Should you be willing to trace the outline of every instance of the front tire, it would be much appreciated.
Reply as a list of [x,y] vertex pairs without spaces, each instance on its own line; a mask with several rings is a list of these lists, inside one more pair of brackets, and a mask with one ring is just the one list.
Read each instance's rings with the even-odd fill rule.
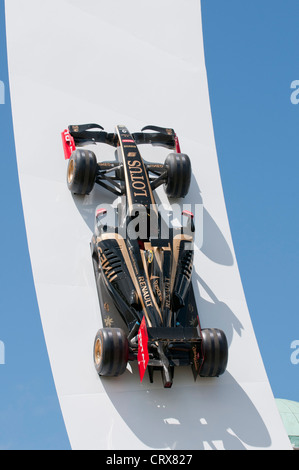
[[127,366],[129,354],[129,345],[128,340],[123,330],[118,328],[103,328],[97,333],[94,344],[94,365],[99,376],[112,377],[117,377],[121,375],[125,372]]
[[202,332],[202,348],[204,360],[200,374],[201,377],[218,377],[224,374],[227,367],[228,359],[228,346],[227,339],[223,331],[216,329],[203,329]]
[[88,195],[92,190],[95,184],[97,169],[97,161],[96,157],[94,153],[90,151],[81,149],[77,149],[77,150],[73,152],[70,158],[67,171],[67,184],[69,189],[73,194],[82,195]]
[[191,176],[192,172],[190,159],[187,154],[173,153],[167,156],[167,158],[165,162],[165,166],[167,170],[167,180],[165,186],[165,192],[169,198],[184,198],[188,194],[190,186],[191,180]]

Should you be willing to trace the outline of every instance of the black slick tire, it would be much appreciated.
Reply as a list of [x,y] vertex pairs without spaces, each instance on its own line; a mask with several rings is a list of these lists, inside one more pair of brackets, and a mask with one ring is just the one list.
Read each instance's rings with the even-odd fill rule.
[[69,189],[73,194],[82,195],[88,195],[92,190],[95,184],[97,169],[97,161],[96,157],[94,153],[88,150],[82,149],[78,149],[73,152],[69,160],[67,172],[67,184]]
[[165,165],[166,170],[167,168],[167,181],[165,185],[165,192],[169,198],[184,198],[188,194],[190,186],[191,180],[191,174],[192,172],[190,159],[187,154],[173,153],[166,158]]
[[94,344],[93,357],[94,355],[94,365],[99,376],[110,377],[117,377],[121,375],[125,372],[127,366],[129,354],[129,346],[127,338],[123,330],[118,328],[103,328],[97,333]]
[[200,377],[218,377],[224,374],[227,367],[228,359],[228,346],[227,339],[223,331],[218,329],[202,329],[202,348],[204,360],[200,373]]

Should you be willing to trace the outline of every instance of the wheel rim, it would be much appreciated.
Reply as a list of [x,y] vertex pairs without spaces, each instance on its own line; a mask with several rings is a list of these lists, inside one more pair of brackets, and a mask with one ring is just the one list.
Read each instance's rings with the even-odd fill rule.
[[68,168],[68,183],[71,184],[73,180],[74,176],[74,161],[72,160],[70,160]]
[[100,339],[97,339],[96,343],[95,344],[94,356],[96,365],[99,365],[101,361],[102,357],[102,347]]

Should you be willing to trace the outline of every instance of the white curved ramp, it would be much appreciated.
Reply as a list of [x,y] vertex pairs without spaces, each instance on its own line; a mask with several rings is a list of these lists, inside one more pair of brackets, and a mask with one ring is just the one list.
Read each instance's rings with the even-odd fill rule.
[[[199,0],[108,0],[7,0],[6,8],[9,69],[14,127],[20,182],[33,272],[43,326],[55,383],[72,449],[257,449],[290,449],[290,444],[274,401],[254,334],[242,287],[228,222],[215,147],[204,58],[200,4]],[[203,327],[221,328],[226,332],[231,350],[227,373],[219,379],[201,379],[195,384],[190,371],[176,371],[173,389],[164,390],[158,376],[153,386],[146,378],[141,386],[136,368],[117,379],[100,381],[93,366],[92,351],[94,337],[101,324],[101,319],[89,247],[96,206],[114,201],[110,194],[99,188],[86,198],[72,197],[66,186],[66,164],[63,154],[60,133],[67,125],[96,121],[112,133],[117,124],[125,124],[132,133],[149,124],[174,128],[180,138],[182,150],[190,156],[193,166],[192,188],[184,203],[203,203],[203,244],[195,258],[194,287]],[[164,161],[165,151],[142,147],[142,153],[148,159]],[[98,148],[98,159],[109,160],[114,156],[105,146]],[[197,231],[202,230],[198,220]]]

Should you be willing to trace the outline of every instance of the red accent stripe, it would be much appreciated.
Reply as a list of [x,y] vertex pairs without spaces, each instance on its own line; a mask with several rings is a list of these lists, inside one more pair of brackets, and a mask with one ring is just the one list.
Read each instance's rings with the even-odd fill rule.
[[96,211],[96,217],[100,216],[98,215],[103,215],[107,214],[107,210],[105,209],[100,209]]
[[144,316],[139,330],[138,337],[138,362],[140,377],[141,382],[142,382],[149,362],[148,343],[148,335],[145,318]]
[[189,217],[194,218],[194,214],[192,212],[185,210],[182,212],[182,215],[191,216]]
[[176,150],[177,153],[181,153],[181,150],[179,140],[177,136],[175,136],[175,140]]
[[69,160],[72,154],[76,149],[74,138],[73,138],[68,130],[64,130],[61,134],[65,158],[67,160]]

